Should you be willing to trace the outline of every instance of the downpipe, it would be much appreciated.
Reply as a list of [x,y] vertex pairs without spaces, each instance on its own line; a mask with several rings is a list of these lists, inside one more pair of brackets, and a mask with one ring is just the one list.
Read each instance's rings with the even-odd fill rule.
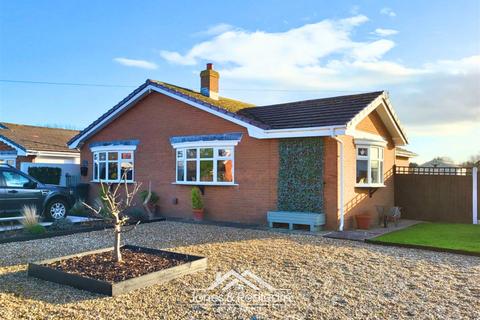
[[344,229],[344,144],[342,140],[338,138],[335,134],[334,129],[332,129],[331,136],[331,138],[335,139],[340,145],[340,197],[338,207],[340,215],[340,222],[338,230],[341,231],[345,230]]

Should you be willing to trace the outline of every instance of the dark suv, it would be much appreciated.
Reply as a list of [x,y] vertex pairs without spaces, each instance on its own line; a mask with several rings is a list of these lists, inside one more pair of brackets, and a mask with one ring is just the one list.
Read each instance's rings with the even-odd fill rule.
[[32,177],[24,173],[9,165],[4,164],[0,164],[0,215],[4,214],[8,214],[21,212],[23,206],[28,205],[35,205],[38,213],[43,215],[46,219],[52,220],[59,219],[66,217],[67,211],[75,201],[71,191],[67,188],[50,185],[46,185],[41,183]]

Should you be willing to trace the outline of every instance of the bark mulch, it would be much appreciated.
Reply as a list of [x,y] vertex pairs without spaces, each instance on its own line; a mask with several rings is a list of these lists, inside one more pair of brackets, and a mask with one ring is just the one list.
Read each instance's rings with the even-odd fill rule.
[[83,256],[75,257],[48,264],[48,266],[64,272],[75,274],[95,279],[112,283],[118,282],[141,276],[150,273],[177,266],[186,262],[185,260],[154,254],[146,253],[139,250],[121,248],[123,261],[119,263],[113,261],[113,251],[111,251]]

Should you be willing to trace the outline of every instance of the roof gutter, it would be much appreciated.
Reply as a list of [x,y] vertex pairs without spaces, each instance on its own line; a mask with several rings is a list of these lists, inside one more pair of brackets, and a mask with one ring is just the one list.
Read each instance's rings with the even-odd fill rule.
[[[342,140],[338,138],[338,134],[336,134],[334,129],[332,129],[330,134],[331,138],[335,139],[340,145],[340,180],[339,184],[340,192],[339,203],[337,203],[340,219],[340,223],[338,228],[339,232],[344,230],[344,144]],[[338,187],[338,182],[337,185]]]

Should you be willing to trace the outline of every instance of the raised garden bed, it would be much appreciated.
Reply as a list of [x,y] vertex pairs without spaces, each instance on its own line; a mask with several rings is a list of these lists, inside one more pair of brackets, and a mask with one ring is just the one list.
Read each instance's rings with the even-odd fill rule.
[[202,257],[130,245],[125,245],[121,247],[124,262],[117,264],[112,261],[113,248],[109,248],[91,251],[28,264],[28,275],[34,277],[74,287],[80,289],[111,296],[121,295],[132,290],[166,282],[184,275],[207,269],[207,258]]

